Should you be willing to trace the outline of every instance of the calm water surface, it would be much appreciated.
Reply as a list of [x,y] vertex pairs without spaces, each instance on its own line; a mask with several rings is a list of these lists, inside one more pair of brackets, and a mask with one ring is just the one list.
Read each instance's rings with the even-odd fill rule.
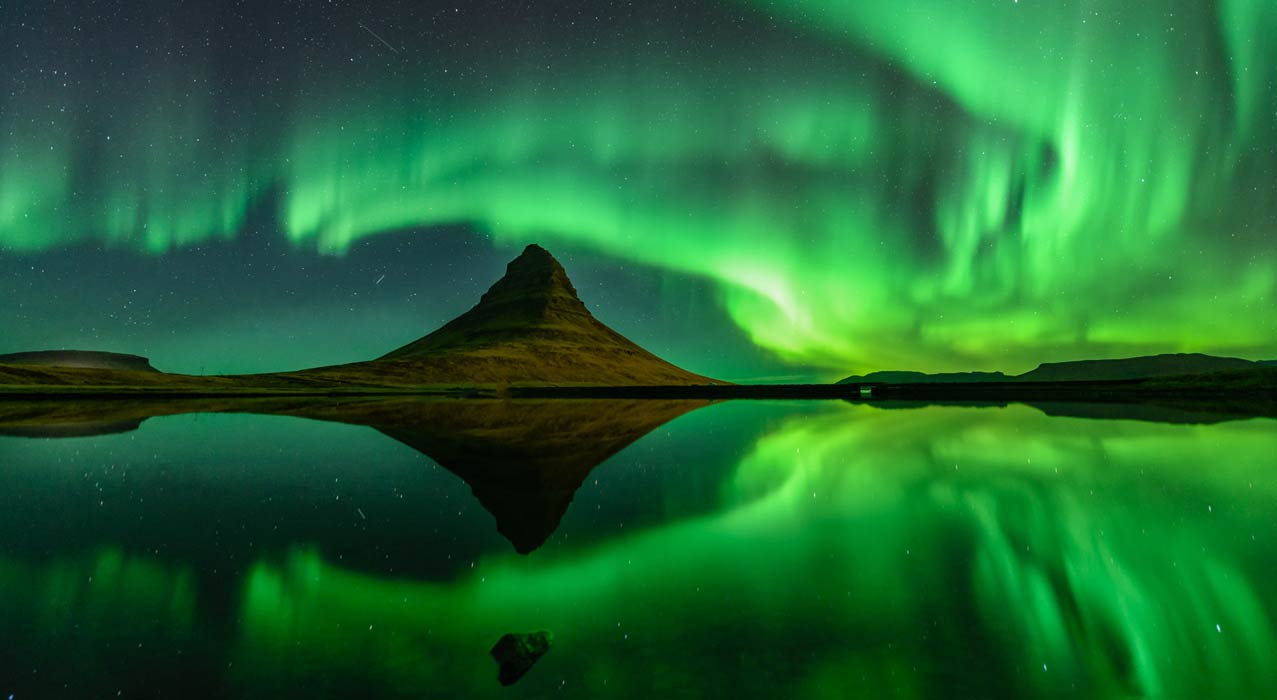
[[[885,408],[844,403],[452,402],[361,410],[347,425],[341,408],[293,415],[195,414],[150,417],[128,432],[81,437],[0,437],[0,698],[215,697],[246,698],[777,698],[1277,697],[1277,422],[1264,418],[1201,424],[1055,417],[1028,406]],[[503,633],[552,630],[555,646],[518,684],[503,689],[487,651]],[[50,432],[24,425],[7,433],[72,433],[61,418]],[[92,432],[131,428],[108,416]]]

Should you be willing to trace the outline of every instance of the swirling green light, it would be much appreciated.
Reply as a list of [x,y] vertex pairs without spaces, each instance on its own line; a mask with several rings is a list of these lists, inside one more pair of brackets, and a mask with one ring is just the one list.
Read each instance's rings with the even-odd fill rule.
[[605,49],[584,48],[563,35],[543,38],[566,55],[562,71],[494,56],[475,58],[483,82],[423,76],[433,65],[393,76],[347,68],[310,72],[287,92],[279,118],[223,123],[213,98],[185,86],[208,77],[203,65],[144,89],[117,130],[82,117],[44,123],[45,94],[29,95],[0,119],[12,136],[0,142],[0,244],[11,250],[45,250],[94,237],[155,252],[236,234],[254,204],[277,198],[281,225],[295,244],[339,254],[363,237],[405,228],[464,222],[509,243],[571,244],[717,281],[727,313],[760,345],[795,363],[837,372],[883,368],[1024,370],[1038,361],[1177,350],[1224,352],[1258,357],[1277,352],[1277,259],[1268,240],[1277,225],[1277,89],[1277,8],[1261,0],[1113,5],[1093,0],[1055,2],[740,0],[733,5],[705,1],[717,12],[755,11],[740,34],[701,27],[675,41],[664,30],[637,26]]

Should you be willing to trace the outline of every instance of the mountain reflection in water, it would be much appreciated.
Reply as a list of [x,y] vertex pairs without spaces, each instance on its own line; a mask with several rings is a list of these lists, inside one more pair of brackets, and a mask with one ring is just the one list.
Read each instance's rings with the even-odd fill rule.
[[[893,410],[843,403],[733,403],[709,406],[644,402],[490,402],[445,401],[420,411],[378,402],[356,407],[259,405],[257,411],[369,424],[430,456],[451,472],[411,489],[422,462],[373,432],[347,426],[238,415],[161,418],[130,434],[68,441],[1,439],[0,633],[11,648],[0,669],[26,696],[99,695],[106,689],[246,697],[488,697],[500,692],[585,697],[649,697],[654,690],[676,697],[1264,697],[1274,695],[1277,595],[1268,583],[1277,561],[1277,432],[1271,419],[1185,424],[1049,416],[1033,408],[924,407]],[[553,629],[557,646],[514,689],[496,687],[487,650],[505,631]],[[440,521],[438,514],[460,510],[457,474],[521,552],[545,545],[527,556],[467,537],[492,524],[469,516]],[[412,554],[424,560],[454,557],[456,566],[405,566]],[[332,497],[331,479],[355,482]],[[286,494],[310,489],[315,497],[289,501]]]

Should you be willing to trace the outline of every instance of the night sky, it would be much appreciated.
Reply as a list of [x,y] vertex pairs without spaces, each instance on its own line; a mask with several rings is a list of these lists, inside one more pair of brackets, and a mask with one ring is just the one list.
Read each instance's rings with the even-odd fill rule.
[[470,306],[525,244],[538,241],[560,257],[594,314],[637,342],[693,371],[729,379],[826,379],[876,369],[1024,371],[1043,361],[1180,351],[1277,358],[1277,4],[1269,0],[732,0],[377,2],[187,2],[2,0],[0,27],[0,352],[67,347],[139,353],[164,370],[207,373],[279,370],[366,359],[414,339]]

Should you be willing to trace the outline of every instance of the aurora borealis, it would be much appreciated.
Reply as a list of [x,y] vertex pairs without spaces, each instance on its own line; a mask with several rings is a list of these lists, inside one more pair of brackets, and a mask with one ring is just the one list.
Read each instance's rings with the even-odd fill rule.
[[[1119,4],[1088,0],[705,0],[624,4],[568,1],[437,3],[52,3],[7,1],[0,33],[0,290],[16,301],[1,316],[0,352],[73,344],[150,354],[160,367],[238,371],[279,369],[302,337],[314,364],[354,359],[418,335],[426,319],[444,319],[466,303],[415,289],[398,242],[410,237],[470,238],[477,244],[429,246],[411,261],[428,287],[482,288],[494,260],[532,240],[582,259],[570,273],[658,293],[652,301],[582,289],[586,304],[631,337],[695,371],[744,376],[779,372],[824,378],[877,369],[1024,371],[1038,362],[1168,351],[1202,351],[1264,359],[1277,355],[1277,48],[1277,6],[1266,0],[1175,0]],[[405,267],[392,301],[360,299],[360,333],[332,329],[332,310],[350,306],[348,260],[372,283],[390,260]],[[274,242],[283,268],[323,271],[285,286],[239,254],[253,235]],[[183,280],[139,302],[144,311],[98,306],[132,278]],[[63,269],[65,285],[90,280],[52,305],[39,270]],[[680,341],[688,328],[714,328],[724,342]],[[652,319],[674,309],[682,321],[654,331]],[[95,321],[59,309],[78,305],[103,311]],[[212,317],[220,334],[193,328]]]

